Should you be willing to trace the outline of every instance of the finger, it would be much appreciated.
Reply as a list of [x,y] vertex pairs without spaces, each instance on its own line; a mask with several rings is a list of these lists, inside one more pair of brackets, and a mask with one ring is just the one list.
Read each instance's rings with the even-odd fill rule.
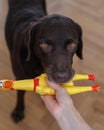
[[46,82],[47,80],[48,85],[54,89],[54,90],[58,91],[59,90],[61,86],[47,79]]
[[55,113],[55,109],[56,110],[58,106],[57,101],[53,98],[55,97],[51,96],[45,95],[47,96],[41,96],[41,97],[47,108],[52,114]]

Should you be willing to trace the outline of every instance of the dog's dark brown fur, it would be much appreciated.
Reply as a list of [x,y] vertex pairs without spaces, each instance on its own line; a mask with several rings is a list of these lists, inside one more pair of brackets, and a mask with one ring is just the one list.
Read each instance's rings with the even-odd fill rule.
[[[47,73],[49,79],[57,83],[63,83],[68,81],[72,78],[74,74],[74,70],[72,69],[73,55],[76,53],[79,58],[82,59],[82,32],[80,26],[72,20],[71,19],[64,16],[55,14],[53,15],[47,15],[45,3],[45,0],[9,0],[9,10],[7,18],[5,31],[7,43],[10,53],[13,70],[13,71],[15,75],[16,79],[22,79],[33,78],[39,75],[44,72]],[[25,92],[23,91],[18,91],[17,103],[16,107],[13,112],[12,115],[13,120],[16,122],[20,121],[24,116],[24,96]]]

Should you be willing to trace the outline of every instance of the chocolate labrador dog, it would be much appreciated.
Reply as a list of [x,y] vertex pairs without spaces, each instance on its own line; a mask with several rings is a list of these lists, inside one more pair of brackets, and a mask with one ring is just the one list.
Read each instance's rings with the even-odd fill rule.
[[[51,15],[47,15],[46,8],[45,0],[10,0],[8,1],[9,7],[9,9],[6,22],[5,31],[6,39],[9,50],[14,74],[17,80],[24,79],[33,78],[39,75],[44,72],[47,73],[49,80],[50,80],[57,83],[64,83],[68,81],[73,77],[74,73],[74,71],[72,67],[73,60],[73,56],[76,52],[76,54],[81,60],[82,58],[82,31],[80,26],[70,18],[61,15],[55,14]],[[18,122],[24,118],[24,108],[25,110],[24,101],[24,97],[25,91],[18,91],[17,94],[17,104],[13,112],[12,113],[12,117],[15,122]]]

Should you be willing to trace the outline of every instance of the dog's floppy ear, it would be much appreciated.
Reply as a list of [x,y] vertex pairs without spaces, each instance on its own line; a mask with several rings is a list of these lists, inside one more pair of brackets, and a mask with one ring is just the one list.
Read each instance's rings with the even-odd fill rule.
[[38,27],[36,26],[37,24],[37,22],[31,22],[23,32],[24,42],[27,49],[27,54],[26,61],[29,61],[31,57],[31,50],[32,36],[32,30],[34,27]]
[[82,31],[81,27],[77,24],[77,28],[79,36],[78,47],[76,53],[77,56],[81,59],[83,59],[83,55],[82,52],[83,48],[82,35]]

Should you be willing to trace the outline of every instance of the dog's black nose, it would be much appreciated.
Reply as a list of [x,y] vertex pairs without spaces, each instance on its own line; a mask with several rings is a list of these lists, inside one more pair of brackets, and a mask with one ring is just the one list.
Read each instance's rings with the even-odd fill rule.
[[56,82],[58,82],[63,83],[68,81],[70,77],[70,75],[66,72],[56,72],[55,74],[54,72],[54,77]]

